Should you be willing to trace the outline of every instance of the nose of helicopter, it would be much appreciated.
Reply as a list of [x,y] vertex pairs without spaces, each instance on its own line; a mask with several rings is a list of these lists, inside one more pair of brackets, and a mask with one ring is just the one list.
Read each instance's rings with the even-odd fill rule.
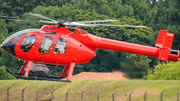
[[13,34],[6,39],[0,46],[3,50],[4,51],[11,55],[15,56],[15,46],[18,40],[25,34],[29,32],[29,30],[27,29],[20,31]]
[[15,46],[17,42],[8,40],[7,38],[0,46],[2,50],[3,48],[3,52],[4,51],[11,55],[15,56]]

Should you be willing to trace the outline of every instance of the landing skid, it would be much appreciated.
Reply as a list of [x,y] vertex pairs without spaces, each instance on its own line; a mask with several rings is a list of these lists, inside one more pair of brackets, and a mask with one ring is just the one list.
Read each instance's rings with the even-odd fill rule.
[[7,68],[6,67],[6,71],[18,79],[19,78],[29,80],[43,80],[52,81],[65,82],[72,82],[69,80],[61,80],[65,77],[53,76],[41,75],[29,74],[29,76],[35,76],[38,78],[32,77],[26,77],[22,76],[25,74],[22,74],[14,73]]

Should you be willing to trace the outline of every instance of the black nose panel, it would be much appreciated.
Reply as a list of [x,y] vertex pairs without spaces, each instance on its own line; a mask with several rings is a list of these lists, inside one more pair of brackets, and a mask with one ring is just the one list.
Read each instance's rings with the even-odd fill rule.
[[16,41],[12,41],[6,40],[1,46],[4,51],[11,55],[15,56],[15,46],[17,42]]

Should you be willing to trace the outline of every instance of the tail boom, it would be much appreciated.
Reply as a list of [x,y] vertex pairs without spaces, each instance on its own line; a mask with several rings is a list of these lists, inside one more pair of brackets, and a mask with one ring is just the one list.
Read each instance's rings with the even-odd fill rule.
[[159,35],[155,47],[141,45],[130,43],[119,41],[103,38],[97,37],[99,41],[98,40],[99,47],[96,48],[110,50],[121,52],[130,53],[134,54],[143,55],[147,56],[154,57],[158,58],[159,60],[168,61],[166,60],[173,61],[178,61],[179,57],[179,51],[177,50],[171,50],[172,43],[174,36],[174,34],[167,31],[161,30],[159,33]]

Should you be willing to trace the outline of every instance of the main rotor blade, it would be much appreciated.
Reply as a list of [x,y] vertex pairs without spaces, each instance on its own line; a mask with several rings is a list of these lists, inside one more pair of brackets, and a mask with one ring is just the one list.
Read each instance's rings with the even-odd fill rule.
[[38,14],[28,13],[31,15],[42,18],[53,21],[57,21],[55,20],[51,19],[42,15]]
[[92,26],[90,25],[101,26],[116,26],[129,27],[142,27],[143,28],[147,26],[142,26],[130,25],[119,25],[107,24],[87,24],[85,25],[89,25]]
[[39,20],[35,20],[23,18],[19,18],[6,16],[0,16],[0,18],[5,18],[6,20],[15,21],[19,21],[32,22],[45,23],[54,24],[58,24],[58,22],[54,20],[52,21],[47,21]]
[[64,23],[64,25],[70,25],[74,26],[72,25],[77,26],[95,26],[97,25],[89,24],[79,23],[75,22],[77,23],[66,23],[68,22]]
[[71,25],[84,26],[116,26],[129,27],[142,27],[143,28],[147,26],[142,26],[128,25],[120,25],[106,24],[88,24],[74,23],[64,23],[64,25]]
[[131,27],[139,27],[143,28],[147,26],[142,26],[128,25],[120,25],[106,24],[89,24],[87,23],[101,22],[105,22],[118,21],[116,20],[102,20],[88,21],[74,22],[69,22],[57,21],[41,15],[39,14],[31,14],[31,13],[29,14],[35,16],[49,20],[52,20],[50,21],[36,20],[27,19],[23,18],[10,17],[6,16],[0,16],[1,18],[5,18],[7,20],[15,21],[19,21],[34,22],[42,23],[57,24],[67,25],[82,26],[116,26]]
[[5,16],[0,16],[0,18],[6,18],[11,19],[15,19],[17,17],[13,17]]
[[57,24],[57,22],[49,21],[37,20],[24,19],[7,19],[5,20],[15,21],[19,21],[32,22],[45,23],[53,24]]
[[[119,21],[117,20],[96,20],[94,21],[86,21],[74,22],[69,22],[70,23],[80,23],[80,24],[84,23],[88,23],[101,22],[106,22]],[[68,23],[68,22],[67,22],[67,23]]]

